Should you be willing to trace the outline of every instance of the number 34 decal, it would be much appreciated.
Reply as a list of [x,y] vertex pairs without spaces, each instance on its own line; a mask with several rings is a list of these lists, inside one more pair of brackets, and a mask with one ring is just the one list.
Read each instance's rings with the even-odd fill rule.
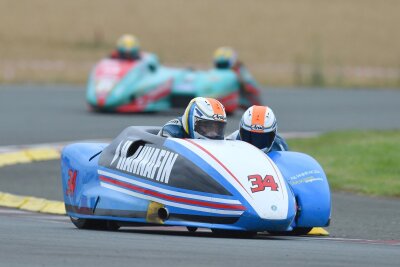
[[250,181],[252,185],[251,190],[253,193],[257,192],[264,191],[266,187],[267,187],[271,188],[271,191],[278,191],[278,185],[275,181],[273,176],[269,175],[266,175],[263,179],[261,175],[249,175],[248,177],[248,181]]

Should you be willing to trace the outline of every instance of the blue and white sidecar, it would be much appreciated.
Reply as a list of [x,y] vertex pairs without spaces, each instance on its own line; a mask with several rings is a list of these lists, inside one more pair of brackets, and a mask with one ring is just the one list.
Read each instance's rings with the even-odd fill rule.
[[331,203],[329,186],[323,169],[314,159],[307,155],[295,152],[274,152],[267,156],[253,146],[241,141],[233,140],[198,140],[167,138],[156,135],[160,128],[156,127],[128,127],[110,144],[96,143],[81,143],[69,145],[63,149],[61,163],[62,181],[66,210],[72,221],[79,228],[117,229],[121,226],[130,225],[152,225],[185,226],[189,229],[208,228],[218,233],[232,233],[279,232],[286,231],[303,235],[313,227],[329,226]]

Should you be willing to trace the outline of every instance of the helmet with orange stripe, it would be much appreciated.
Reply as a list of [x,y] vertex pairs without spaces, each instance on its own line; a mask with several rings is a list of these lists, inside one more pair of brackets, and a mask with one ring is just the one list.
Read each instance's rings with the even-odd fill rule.
[[183,115],[182,120],[183,127],[185,131],[190,137],[196,139],[209,139],[222,140],[224,139],[226,123],[227,120],[224,106],[217,100],[212,98],[196,97],[190,101]]
[[271,148],[275,139],[276,134],[277,130],[277,123],[276,118],[271,108],[264,106],[257,106],[253,105],[253,106],[247,109],[241,118],[239,134],[240,134],[240,139],[251,144],[264,151],[268,152]]

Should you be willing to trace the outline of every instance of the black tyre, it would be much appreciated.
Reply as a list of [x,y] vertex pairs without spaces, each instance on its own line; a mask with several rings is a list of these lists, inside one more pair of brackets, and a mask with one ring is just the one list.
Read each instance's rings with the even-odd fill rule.
[[233,230],[215,229],[211,229],[211,230],[216,236],[227,237],[232,237],[247,238],[251,238],[257,235],[257,232],[251,231],[237,231]]
[[291,233],[293,234],[291,235],[307,235],[312,229],[312,227],[296,227],[296,229],[295,227]]
[[280,235],[293,236],[306,235],[311,231],[312,227],[297,227],[290,231],[267,231],[272,235]]
[[80,218],[70,217],[72,223],[79,229],[100,230],[106,230],[115,231],[119,229],[120,227],[117,222],[114,221],[102,220],[86,219]]
[[115,221],[110,220],[106,221],[106,230],[111,231],[115,231],[119,230],[120,226],[116,221]]
[[188,231],[193,233],[197,231],[198,227],[192,227],[188,226],[187,229]]

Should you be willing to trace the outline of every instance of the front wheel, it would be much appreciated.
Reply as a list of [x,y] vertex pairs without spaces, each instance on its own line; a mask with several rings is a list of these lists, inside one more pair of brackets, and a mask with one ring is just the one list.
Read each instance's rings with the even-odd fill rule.
[[87,219],[72,217],[70,217],[72,223],[79,229],[100,230],[104,230],[115,231],[119,229],[120,227],[117,222],[109,220],[103,220]]
[[296,227],[290,232],[294,235],[307,235],[312,229],[312,227]]
[[312,229],[312,227],[296,227],[291,231],[268,231],[269,234],[274,235],[283,235],[292,236],[307,235]]

